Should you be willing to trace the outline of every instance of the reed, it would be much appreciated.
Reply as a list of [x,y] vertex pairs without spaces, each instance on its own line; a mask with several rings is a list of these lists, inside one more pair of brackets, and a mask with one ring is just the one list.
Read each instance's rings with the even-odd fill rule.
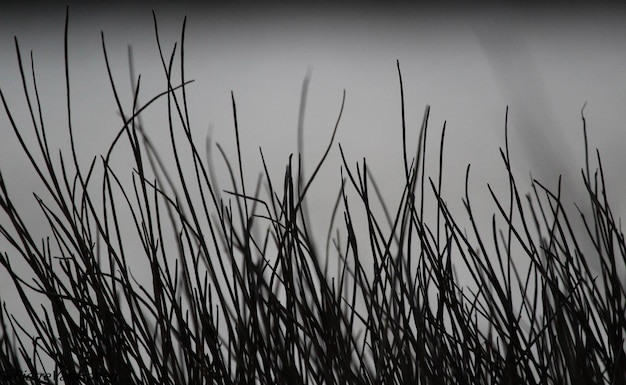
[[[402,113],[404,187],[401,199],[394,205],[383,200],[365,159],[353,165],[334,138],[341,123],[343,100],[326,151],[306,179],[299,155],[290,156],[283,170],[268,170],[261,150],[264,173],[255,181],[244,179],[240,138],[246,130],[238,125],[235,96],[232,105],[236,151],[233,159],[217,144],[230,178],[225,188],[213,168],[220,163],[193,142],[188,110],[183,27],[179,47],[167,56],[159,46],[165,89],[142,106],[138,103],[142,78],[135,79],[133,105],[123,106],[108,59],[104,36],[101,43],[122,124],[108,151],[87,164],[79,163],[71,118],[68,127],[70,152],[51,153],[43,121],[34,68],[27,72],[16,38],[16,51],[37,146],[29,147],[24,138],[25,128],[17,125],[4,93],[0,95],[15,134],[45,189],[45,195],[34,195],[50,235],[38,240],[14,206],[18,198],[10,193],[11,182],[0,175],[0,205],[5,215],[0,231],[10,246],[0,257],[6,275],[11,278],[29,320],[17,319],[4,308],[0,313],[0,384],[95,384],[402,384],[551,384],[626,383],[624,268],[626,264],[626,244],[619,224],[610,209],[599,152],[589,154],[585,117],[581,114],[586,156],[580,180],[589,201],[578,204],[591,209],[572,213],[564,208],[560,186],[552,191],[536,180],[521,188],[511,170],[508,140],[499,153],[508,176],[508,195],[500,198],[489,188],[497,208],[489,230],[478,225],[467,187],[462,198],[467,213],[452,215],[441,193],[446,130],[441,130],[437,175],[429,176],[425,168],[428,125],[427,107],[417,144],[407,143],[401,71],[398,63]],[[313,229],[306,206],[309,190],[330,151],[341,153],[341,181],[329,229]],[[170,139],[168,162],[153,144],[141,118],[156,100],[166,101],[167,109],[162,111]],[[112,158],[121,150],[130,151],[133,162],[122,170],[112,167]],[[132,271],[130,259],[143,259],[150,278],[144,282]],[[71,117],[66,18],[65,53],[67,113]],[[324,244],[313,242],[312,232],[328,235]],[[436,208],[434,216],[425,215],[425,208]],[[456,268],[466,271],[462,280]],[[466,187],[471,175],[467,166]]]

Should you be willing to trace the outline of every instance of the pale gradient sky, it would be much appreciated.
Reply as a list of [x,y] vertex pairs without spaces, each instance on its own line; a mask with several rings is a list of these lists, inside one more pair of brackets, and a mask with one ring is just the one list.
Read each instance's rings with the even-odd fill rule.
[[[435,162],[441,128],[447,120],[447,138],[444,195],[452,206],[460,211],[466,164],[472,163],[472,195],[479,206],[489,201],[486,183],[504,186],[505,174],[497,148],[504,144],[504,115],[508,104],[513,159],[522,180],[532,168],[534,176],[554,187],[558,173],[568,173],[565,182],[579,181],[583,157],[580,111],[584,103],[592,146],[601,148],[616,211],[621,212],[626,206],[618,198],[626,192],[623,167],[626,157],[622,147],[626,114],[626,13],[613,7],[528,9],[511,6],[502,9],[484,4],[476,9],[407,8],[398,3],[393,7],[316,7],[252,9],[154,5],[166,54],[179,37],[183,16],[188,15],[186,48],[187,78],[196,79],[189,87],[192,127],[198,140],[203,140],[211,124],[214,138],[232,151],[234,138],[230,91],[236,98],[246,168],[252,185],[261,169],[258,147],[262,147],[275,178],[280,178],[289,154],[296,152],[296,131],[300,91],[307,68],[312,68],[305,125],[305,151],[308,168],[322,155],[340,108],[342,91],[346,89],[346,104],[337,139],[343,146],[352,165],[364,157],[390,200],[397,200],[402,181],[400,102],[396,60],[401,62],[410,138],[414,143],[426,104],[431,104],[430,124],[431,164]],[[87,160],[103,151],[120,125],[105,70],[99,31],[104,31],[108,52],[125,106],[131,102],[126,48],[129,43],[134,49],[137,72],[142,74],[142,101],[166,88],[158,57],[150,8],[145,6],[96,9],[77,4],[70,9],[70,70],[75,128],[81,157]],[[64,6],[49,6],[43,9],[3,9],[0,13],[0,86],[20,124],[30,131],[14,53],[13,36],[17,35],[25,60],[33,49],[40,91],[53,148],[67,148],[63,62]],[[45,233],[30,191],[40,188],[19,149],[4,111],[0,115],[0,167],[13,195],[24,195],[23,209],[35,232]],[[339,152],[335,145],[311,197],[311,208],[323,236],[339,181]],[[155,139],[166,145],[167,131],[158,107],[147,113],[146,123]],[[494,206],[483,206],[487,225]],[[13,287],[0,284],[0,297]],[[572,198],[578,193],[570,187]]]

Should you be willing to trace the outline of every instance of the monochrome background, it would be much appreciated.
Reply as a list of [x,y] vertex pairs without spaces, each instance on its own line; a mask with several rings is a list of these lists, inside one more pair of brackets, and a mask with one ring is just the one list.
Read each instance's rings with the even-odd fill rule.
[[[208,134],[234,157],[235,144],[231,91],[235,96],[246,174],[251,186],[262,169],[259,152],[260,146],[276,180],[282,177],[289,155],[297,152],[297,124],[302,84],[307,72],[311,71],[304,127],[304,158],[309,174],[326,147],[338,115],[344,89],[347,97],[337,136],[352,167],[365,157],[388,202],[398,202],[403,184],[400,96],[396,60],[400,63],[403,77],[409,140],[414,148],[426,105],[430,105],[428,166],[434,176],[441,131],[445,121],[444,195],[453,210],[463,215],[462,203],[467,163],[471,165],[470,192],[486,227],[495,209],[486,187],[489,182],[499,193],[506,193],[506,172],[497,149],[504,145],[505,112],[508,105],[509,136],[515,174],[526,183],[530,174],[552,188],[562,174],[567,208],[574,210],[573,201],[583,196],[580,170],[584,161],[581,110],[585,106],[591,149],[598,147],[602,153],[610,195],[617,216],[625,210],[624,150],[626,107],[626,12],[607,3],[592,7],[549,5],[544,7],[512,4],[503,7],[484,2],[474,6],[410,7],[398,2],[386,7],[368,4],[292,6],[278,3],[263,6],[246,3],[218,7],[184,4],[86,6],[78,2],[69,9],[69,62],[73,119],[79,158],[86,162],[105,151],[121,125],[105,67],[101,41],[102,30],[115,79],[127,112],[132,103],[127,46],[132,46],[136,73],[142,75],[141,102],[166,89],[156,42],[151,6],[155,12],[165,56],[169,57],[174,41],[179,41],[183,18],[187,16],[185,49],[187,78],[195,80],[188,88],[193,136],[202,144]],[[16,7],[2,3],[0,15],[0,88],[18,124],[34,144],[17,64],[13,36],[17,36],[27,70],[32,50],[51,148],[69,150],[63,56],[64,5],[54,3]],[[12,195],[21,197],[19,208],[34,233],[45,237],[48,231],[31,192],[43,190],[15,138],[5,111],[0,112],[0,169]],[[310,209],[319,237],[323,239],[340,182],[341,158],[336,144],[310,195]],[[167,148],[168,136],[163,103],[157,104],[143,117],[148,131],[159,147]],[[0,298],[11,305],[15,289],[3,270],[0,274]],[[216,169],[224,170],[223,163],[216,157]],[[0,252],[11,252],[4,240]]]

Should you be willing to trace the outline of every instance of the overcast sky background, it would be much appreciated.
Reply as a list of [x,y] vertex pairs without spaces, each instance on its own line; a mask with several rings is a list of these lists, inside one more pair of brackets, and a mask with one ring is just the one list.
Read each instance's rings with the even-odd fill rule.
[[[473,8],[461,7],[350,6],[250,7],[245,5],[216,8],[187,5],[170,6],[158,3],[154,6],[166,55],[180,35],[183,17],[187,14],[186,57],[188,78],[196,81],[188,87],[192,128],[198,140],[203,140],[211,125],[213,138],[232,151],[234,136],[230,91],[235,92],[245,165],[252,185],[261,169],[258,147],[262,147],[276,179],[281,178],[289,154],[297,152],[296,131],[302,82],[308,69],[312,69],[305,123],[305,158],[310,171],[323,152],[337,118],[344,88],[347,99],[337,138],[352,165],[365,158],[389,200],[396,202],[402,187],[401,115],[396,59],[401,62],[410,140],[415,143],[425,106],[430,103],[430,163],[435,164],[441,127],[447,122],[444,194],[451,205],[460,211],[466,165],[472,163],[472,195],[479,206],[489,201],[487,183],[505,187],[506,175],[497,149],[504,144],[504,118],[507,104],[512,155],[519,178],[526,178],[529,171],[552,187],[561,173],[573,200],[577,196],[583,159],[581,109],[585,102],[591,148],[600,147],[616,211],[620,214],[626,206],[619,199],[626,191],[623,167],[626,157],[623,147],[626,112],[626,12],[612,6],[527,8],[516,5],[501,7],[485,4]],[[150,6],[116,6],[100,9],[78,3],[70,8],[69,38],[73,117],[80,157],[88,160],[104,151],[121,125],[106,74],[100,39],[103,30],[117,85],[127,110],[131,104],[127,52],[127,44],[134,48],[136,72],[142,74],[142,101],[165,89]],[[12,8],[0,4],[0,86],[21,128],[30,130],[15,54],[13,35],[18,37],[25,61],[32,49],[52,148],[67,148],[63,56],[64,5]],[[0,114],[0,168],[13,196],[25,196],[21,208],[36,233],[46,234],[31,191],[41,188],[19,149],[4,110]],[[311,195],[311,211],[324,239],[331,208],[339,183],[340,158],[336,145]],[[146,125],[154,140],[167,145],[167,127],[163,121],[164,113],[157,108],[147,112]],[[5,280],[0,286],[2,301],[13,285]],[[486,225],[494,206],[482,206]]]

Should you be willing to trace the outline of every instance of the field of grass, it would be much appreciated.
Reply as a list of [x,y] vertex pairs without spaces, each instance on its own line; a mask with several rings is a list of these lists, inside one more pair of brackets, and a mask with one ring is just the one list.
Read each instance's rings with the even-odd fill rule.
[[[455,196],[441,196],[446,130],[431,132],[427,107],[417,143],[407,143],[402,78],[398,63],[402,115],[404,192],[399,202],[384,202],[365,158],[355,164],[333,139],[342,122],[343,103],[338,107],[337,122],[325,153],[305,178],[301,158],[295,153],[281,170],[266,169],[262,149],[259,156],[265,171],[257,180],[245,180],[243,169],[236,99],[231,97],[237,153],[233,154],[198,147],[192,139],[187,103],[183,30],[179,45],[169,54],[160,50],[165,90],[140,106],[141,78],[134,79],[135,102],[127,107],[120,102],[115,74],[108,71],[122,127],[108,151],[88,164],[79,163],[73,134],[68,67],[65,93],[71,152],[53,152],[48,144],[33,65],[16,49],[38,147],[29,147],[23,137],[29,128],[18,126],[3,92],[1,98],[14,132],[46,190],[36,201],[50,233],[46,239],[36,239],[15,207],[10,181],[0,175],[0,205],[4,214],[0,232],[11,247],[0,254],[4,276],[11,277],[29,320],[17,319],[3,306],[0,316],[0,384],[396,384],[407,383],[440,384],[556,384],[626,384],[625,243],[619,220],[613,217],[607,196],[600,153],[587,151],[579,181],[589,200],[577,202],[580,212],[570,212],[561,201],[561,189],[549,190],[541,180],[519,185],[511,170],[508,140],[501,150],[502,167],[508,171],[508,196],[491,195],[497,207],[490,230],[478,225],[468,190]],[[342,188],[336,192],[332,222],[327,229],[312,228],[306,198],[330,151],[340,152]],[[166,99],[168,108],[161,112],[171,140],[167,156],[155,149],[141,119],[148,105]],[[129,266],[129,260],[142,259],[151,279],[143,282]],[[133,161],[124,168],[111,166],[118,151],[130,151]],[[466,213],[450,213],[446,200],[462,198]],[[231,178],[227,182],[216,178],[215,166],[224,164]],[[440,147],[433,150],[425,146],[427,135],[440,135]],[[430,177],[424,165],[428,157],[439,165],[439,173]],[[587,144],[586,120],[581,112],[581,132]]]

